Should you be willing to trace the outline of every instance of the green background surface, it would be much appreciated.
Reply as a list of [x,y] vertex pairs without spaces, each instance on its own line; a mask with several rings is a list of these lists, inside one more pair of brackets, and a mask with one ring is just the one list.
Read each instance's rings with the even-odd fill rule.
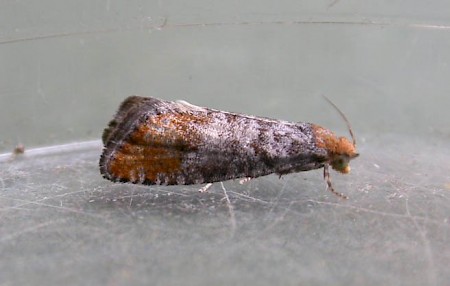
[[[0,154],[0,209],[0,285],[410,285],[449,285],[450,245],[450,22],[448,1],[292,1],[45,1],[10,1],[0,4]],[[112,183],[101,178],[98,169],[101,133],[123,99],[132,94],[157,97],[169,100],[182,99],[201,106],[293,121],[315,122],[347,137],[344,121],[320,95],[327,95],[345,112],[353,126],[361,156],[351,162],[352,172],[346,176],[331,172],[335,188],[351,198],[343,200],[326,191],[321,170],[284,176],[269,175],[240,185],[237,180],[214,184],[208,193],[198,194],[199,186],[151,187]],[[26,154],[14,157],[11,152],[18,143],[25,144]]]

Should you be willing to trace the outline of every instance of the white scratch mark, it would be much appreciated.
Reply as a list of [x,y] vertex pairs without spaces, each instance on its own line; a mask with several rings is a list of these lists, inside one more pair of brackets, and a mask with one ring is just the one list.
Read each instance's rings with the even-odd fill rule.
[[236,221],[234,209],[233,205],[232,205],[228,195],[227,192],[226,188],[224,186],[223,182],[220,182],[222,189],[223,190],[229,213],[230,219],[230,228],[231,226],[230,235],[233,238],[236,230]]
[[408,199],[406,199],[405,202],[405,207],[408,217],[410,217],[422,240],[424,248],[425,256],[428,263],[428,267],[427,271],[428,277],[428,281],[427,285],[437,285],[437,280],[433,256],[432,251],[430,246],[430,242],[425,232],[422,227],[420,227],[416,220],[414,216],[412,216],[410,212],[409,207]]

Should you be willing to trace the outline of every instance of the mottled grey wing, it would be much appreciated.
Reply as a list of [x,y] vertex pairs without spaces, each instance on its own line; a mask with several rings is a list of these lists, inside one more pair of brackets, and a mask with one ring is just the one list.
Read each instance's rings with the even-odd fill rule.
[[147,184],[198,184],[208,182],[214,182],[243,177],[256,177],[276,172],[282,174],[312,169],[320,167],[320,157],[325,155],[320,150],[311,145],[312,140],[307,124],[297,124],[224,112],[198,107],[183,103],[166,102],[152,98],[131,97],[122,104],[116,116],[104,133],[105,149],[100,161],[100,168],[103,175],[110,180]]

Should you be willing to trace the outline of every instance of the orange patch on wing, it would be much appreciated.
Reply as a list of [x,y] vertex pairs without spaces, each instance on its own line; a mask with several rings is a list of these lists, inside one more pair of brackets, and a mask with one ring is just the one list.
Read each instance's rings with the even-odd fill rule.
[[114,160],[110,162],[109,172],[119,179],[125,179],[132,182],[136,182],[141,180],[142,175],[144,179],[152,182],[156,182],[158,178],[158,174],[164,174],[168,177],[167,184],[174,184],[176,180],[176,176],[181,170],[182,154],[178,151],[169,149],[162,147],[134,145],[127,143],[115,154]]
[[156,183],[163,175],[165,184],[177,184],[177,177],[182,174],[182,162],[185,152],[197,150],[201,139],[198,130],[203,124],[207,124],[209,120],[206,116],[201,116],[193,114],[160,114],[148,118],[147,121],[137,126],[135,131],[130,134],[120,149],[116,150],[114,155],[114,159],[110,161],[109,167],[109,171],[114,177],[132,182],[136,182],[144,180]]

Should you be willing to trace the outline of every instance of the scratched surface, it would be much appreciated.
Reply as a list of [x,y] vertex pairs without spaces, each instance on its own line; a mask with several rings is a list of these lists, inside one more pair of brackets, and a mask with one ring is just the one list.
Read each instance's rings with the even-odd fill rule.
[[[369,284],[411,284],[422,285],[429,284],[444,285],[450,280],[449,219],[450,191],[447,180],[439,175],[450,159],[447,142],[437,142],[418,153],[408,156],[398,152],[398,148],[408,150],[425,146],[422,140],[405,143],[402,138],[382,137],[374,143],[361,143],[361,150],[365,158],[354,162],[354,173],[346,179],[335,176],[336,187],[345,191],[352,199],[345,201],[324,190],[320,171],[283,177],[269,176],[240,185],[236,180],[215,184],[209,193],[198,194],[196,187],[144,187],[111,183],[99,177],[97,163],[100,146],[83,147],[83,143],[71,151],[30,154],[2,164],[0,208],[2,222],[0,226],[1,282],[19,284],[81,284],[143,284],[151,280],[153,285],[243,284],[288,285],[302,281],[307,284],[359,284],[365,281]],[[435,152],[441,154],[436,160],[428,160],[428,154]],[[387,142],[393,147],[383,148]]]
[[[9,1],[0,11],[0,154],[0,198],[0,285],[401,285],[448,285],[450,258],[450,92],[448,82],[450,75],[450,4],[443,0],[425,4],[420,1],[385,2],[371,1],[281,1],[275,6],[269,1],[248,2],[220,1],[130,2],[125,6],[115,1],[80,1],[74,6],[46,1]],[[269,176],[241,184],[235,180],[214,184],[208,193],[198,194],[199,186],[140,186],[112,183],[101,178],[98,168],[101,133],[123,99],[132,94],[155,96],[169,100],[182,99],[201,106],[293,121],[311,121],[346,136],[345,124],[320,95],[325,93],[344,111],[354,127],[361,156],[351,162],[352,171],[349,175],[331,174],[336,189],[351,198],[343,200],[326,191],[321,170],[281,177]],[[25,154],[10,154],[21,142],[25,147]]]

